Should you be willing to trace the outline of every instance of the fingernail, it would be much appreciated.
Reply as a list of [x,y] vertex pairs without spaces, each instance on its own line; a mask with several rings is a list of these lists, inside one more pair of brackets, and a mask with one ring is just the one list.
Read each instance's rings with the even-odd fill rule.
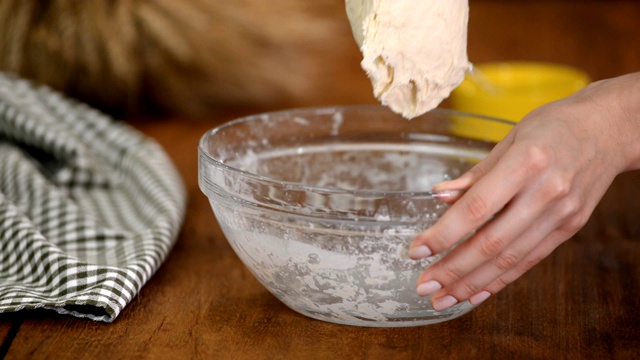
[[459,190],[434,190],[434,196],[441,198],[451,197],[458,194],[459,192]]
[[450,295],[446,295],[433,301],[432,305],[435,311],[442,311],[447,309],[453,306],[458,303],[457,299]]
[[409,257],[415,260],[418,260],[426,258],[432,255],[431,251],[428,247],[424,245],[421,245],[416,247],[409,250],[408,253]]
[[472,296],[469,300],[469,302],[473,305],[477,305],[481,303],[491,296],[491,293],[490,293],[486,291],[482,291],[482,292],[476,294]]
[[432,280],[422,283],[417,286],[417,292],[419,296],[428,296],[434,293],[443,287],[442,286],[439,282],[438,282],[434,280]]
[[448,203],[452,203],[458,199],[463,193],[463,192],[467,190],[441,190],[439,191],[435,191],[434,194],[435,198],[443,202]]

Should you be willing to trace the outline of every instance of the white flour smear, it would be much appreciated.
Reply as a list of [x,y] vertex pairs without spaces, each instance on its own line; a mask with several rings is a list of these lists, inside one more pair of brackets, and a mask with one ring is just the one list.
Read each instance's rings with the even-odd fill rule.
[[[323,320],[352,325],[369,326],[412,326],[441,321],[469,311],[472,307],[466,302],[440,314],[432,309],[429,298],[421,298],[416,294],[415,285],[418,276],[435,258],[417,262],[406,257],[406,249],[411,238],[415,235],[412,230],[411,235],[393,234],[392,230],[384,234],[355,234],[347,235],[315,234],[314,244],[307,243],[311,237],[300,234],[303,230],[272,224],[263,224],[231,215],[219,217],[225,233],[231,234],[231,243],[238,255],[264,286],[289,307],[305,315]],[[280,234],[274,236],[268,233]]]
[[[444,205],[438,202],[428,203],[425,209],[414,208],[413,198],[392,207],[376,207],[379,203],[360,199],[342,202],[333,197],[309,191],[304,193],[295,211],[273,212],[272,204],[258,205],[239,206],[235,198],[212,197],[213,207],[221,227],[237,254],[265,287],[290,308],[313,318],[350,325],[388,327],[423,325],[451,319],[473,309],[466,301],[442,313],[432,310],[429,298],[422,298],[416,294],[416,281],[421,272],[437,258],[415,261],[408,258],[407,249],[413,238],[436,220],[444,210]],[[282,182],[302,184],[329,189],[386,191],[392,192],[427,191],[438,182],[459,175],[470,166],[469,161],[486,155],[437,144],[408,144],[337,143],[293,147],[263,152],[248,150],[245,156],[227,163],[232,166],[257,175]],[[236,191],[263,201],[287,199],[287,193],[275,188],[260,188],[249,191]],[[367,212],[366,221],[348,213],[335,217],[335,206],[346,212],[353,206]],[[243,183],[231,182],[230,187],[243,187]]]

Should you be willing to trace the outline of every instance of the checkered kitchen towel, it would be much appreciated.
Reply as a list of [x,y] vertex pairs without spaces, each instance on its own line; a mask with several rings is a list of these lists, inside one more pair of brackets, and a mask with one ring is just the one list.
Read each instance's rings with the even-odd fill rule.
[[172,164],[159,145],[125,124],[117,122],[86,106],[68,99],[46,87],[38,86],[10,75],[0,73],[0,312],[12,312],[24,309],[44,308],[67,314],[108,322],[113,321],[163,262],[175,240],[183,219],[186,195],[180,178]]

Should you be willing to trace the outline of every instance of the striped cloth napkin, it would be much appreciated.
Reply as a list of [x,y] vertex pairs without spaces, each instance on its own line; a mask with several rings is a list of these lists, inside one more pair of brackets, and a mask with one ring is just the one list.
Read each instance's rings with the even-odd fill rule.
[[184,217],[186,194],[182,181],[170,160],[158,144],[122,122],[117,122],[83,104],[73,101],[46,87],[36,85],[12,75],[0,73],[0,313],[40,308],[51,309],[61,313],[111,323],[160,266],[172,248]]

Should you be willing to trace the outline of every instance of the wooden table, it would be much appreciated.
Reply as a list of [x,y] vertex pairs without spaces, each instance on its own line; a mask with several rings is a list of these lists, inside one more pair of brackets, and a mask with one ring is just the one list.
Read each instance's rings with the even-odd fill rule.
[[[1,352],[9,358],[228,358],[232,359],[383,358],[416,359],[434,356],[441,358],[630,358],[640,356],[640,172],[624,174],[616,180],[583,230],[519,280],[470,313],[449,322],[414,328],[363,328],[343,326],[312,320],[289,310],[260,286],[231,250],[214,219],[208,203],[197,187],[196,141],[206,130],[232,118],[257,111],[253,109],[225,111],[201,123],[181,120],[133,121],[134,125],[160,142],[174,160],[184,178],[190,198],[184,227],[176,245],[166,262],[113,324],[105,324],[39,311],[0,315]],[[639,1],[493,1],[471,0],[469,55],[474,63],[495,60],[538,60],[559,62],[581,67],[596,80],[640,70],[640,5]],[[362,101],[370,91],[368,82],[355,63],[350,77],[362,92],[342,102]]]

